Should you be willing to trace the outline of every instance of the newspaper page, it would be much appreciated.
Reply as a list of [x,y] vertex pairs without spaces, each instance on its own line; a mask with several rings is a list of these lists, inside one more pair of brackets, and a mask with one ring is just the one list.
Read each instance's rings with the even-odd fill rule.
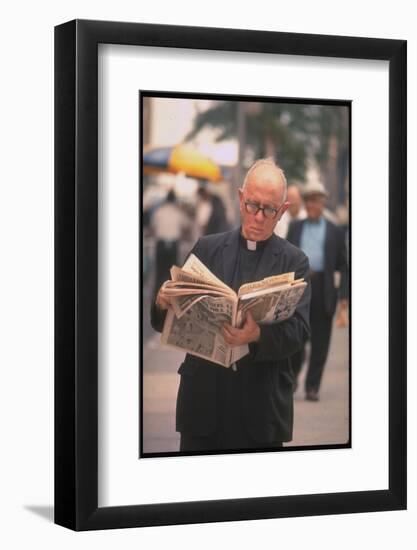
[[224,284],[218,285],[216,281],[203,278],[203,277],[193,275],[183,269],[173,265],[170,271],[172,279],[164,283],[164,288],[174,288],[178,289],[182,288],[186,289],[197,288],[211,290],[215,290],[223,295],[229,295],[237,298],[236,293],[231,288]]
[[268,277],[258,281],[247,283],[243,285],[239,288],[238,295],[239,297],[252,292],[265,289],[278,287],[278,286],[291,284],[294,280],[295,272],[290,272],[279,275]]
[[202,279],[207,281],[211,284],[214,284],[225,289],[229,292],[231,291],[230,287],[229,287],[214,275],[194,254],[190,254],[181,271],[185,271],[193,275],[197,278]]
[[212,285],[212,282],[199,276],[192,274],[177,266],[172,266],[170,271],[172,282],[182,282],[191,283],[202,285]]
[[241,297],[239,301],[239,313],[238,318],[239,322],[244,319],[246,312],[250,310],[253,318],[257,323],[264,324],[276,323],[284,321],[292,316],[300,299],[304,293],[307,283],[303,282],[296,284],[267,291],[263,294],[254,294]]
[[[202,299],[210,295],[220,297],[225,296],[225,291],[218,287],[209,285],[176,281],[166,281],[163,285],[165,295],[170,297],[172,306],[177,317],[180,318],[189,308]],[[228,298],[234,300],[237,304],[237,298],[236,293],[232,292],[227,294]]]
[[175,290],[175,294],[184,294],[196,289],[200,290],[212,290],[222,294],[223,295],[226,293],[224,289],[220,288],[217,286],[204,283],[198,283],[181,281],[167,280],[163,285],[163,289],[166,291],[170,291]]
[[171,297],[171,304],[175,314],[178,319],[179,319],[196,303],[207,295],[189,295],[175,296]]
[[180,318],[192,307],[198,302],[206,298],[210,295],[211,296],[224,297],[221,293],[213,291],[208,294],[207,292],[202,293],[193,291],[193,293],[176,295],[175,294],[171,296],[171,304],[177,317]]
[[211,361],[226,367],[230,367],[231,349],[222,336],[221,327],[226,323],[233,325],[236,313],[236,301],[222,297],[216,297],[208,296],[194,304],[192,308],[188,309],[185,314],[178,318],[172,309],[168,311],[162,335],[162,343],[181,349],[191,354]]

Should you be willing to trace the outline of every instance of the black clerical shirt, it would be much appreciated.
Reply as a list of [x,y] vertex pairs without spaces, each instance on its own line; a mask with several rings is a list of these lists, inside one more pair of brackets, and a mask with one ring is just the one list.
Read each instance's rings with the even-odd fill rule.
[[[255,281],[255,275],[257,267],[259,263],[268,240],[256,242],[248,241],[240,234],[239,242],[239,246],[235,270],[232,282],[232,288],[237,292],[242,285],[251,282]],[[255,250],[250,248],[255,247]]]
[[[217,376],[217,443],[220,449],[236,449],[260,446],[251,441],[246,431],[243,415],[242,394],[242,380],[238,362],[234,368],[219,368]],[[255,275],[257,267],[268,241],[252,242],[246,240],[240,233],[240,238],[235,270],[232,282],[232,288],[237,292],[240,286],[246,283],[255,281]],[[277,440],[276,444],[281,444]]]

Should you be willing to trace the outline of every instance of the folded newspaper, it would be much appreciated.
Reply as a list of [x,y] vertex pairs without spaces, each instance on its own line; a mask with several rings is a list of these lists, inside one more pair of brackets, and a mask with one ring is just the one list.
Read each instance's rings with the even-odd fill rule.
[[162,334],[162,343],[181,349],[191,354],[216,363],[225,367],[229,367],[249,352],[248,346],[231,347],[224,339],[221,329],[225,323],[238,328],[244,323],[246,314],[249,310],[253,318],[258,324],[279,323],[291,317],[308,284],[301,279],[294,280],[294,272],[274,276],[242,285],[237,294],[213,274],[195,255],[191,254],[182,268],[175,266],[171,268],[171,279],[163,284],[164,293],[171,298],[172,307],[168,310]]

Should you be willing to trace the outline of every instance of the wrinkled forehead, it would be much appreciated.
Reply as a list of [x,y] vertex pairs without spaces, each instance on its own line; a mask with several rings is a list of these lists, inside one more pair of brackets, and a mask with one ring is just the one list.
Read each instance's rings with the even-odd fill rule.
[[243,190],[246,197],[256,201],[265,203],[278,204],[282,202],[285,189],[285,185],[279,172],[274,170],[260,168],[250,173],[245,183]]

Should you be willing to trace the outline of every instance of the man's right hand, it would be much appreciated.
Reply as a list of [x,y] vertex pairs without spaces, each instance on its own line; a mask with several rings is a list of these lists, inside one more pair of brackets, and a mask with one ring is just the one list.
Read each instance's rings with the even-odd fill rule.
[[158,308],[162,310],[166,310],[170,308],[171,306],[171,298],[165,294],[164,289],[164,285],[162,285],[158,293],[155,301]]

